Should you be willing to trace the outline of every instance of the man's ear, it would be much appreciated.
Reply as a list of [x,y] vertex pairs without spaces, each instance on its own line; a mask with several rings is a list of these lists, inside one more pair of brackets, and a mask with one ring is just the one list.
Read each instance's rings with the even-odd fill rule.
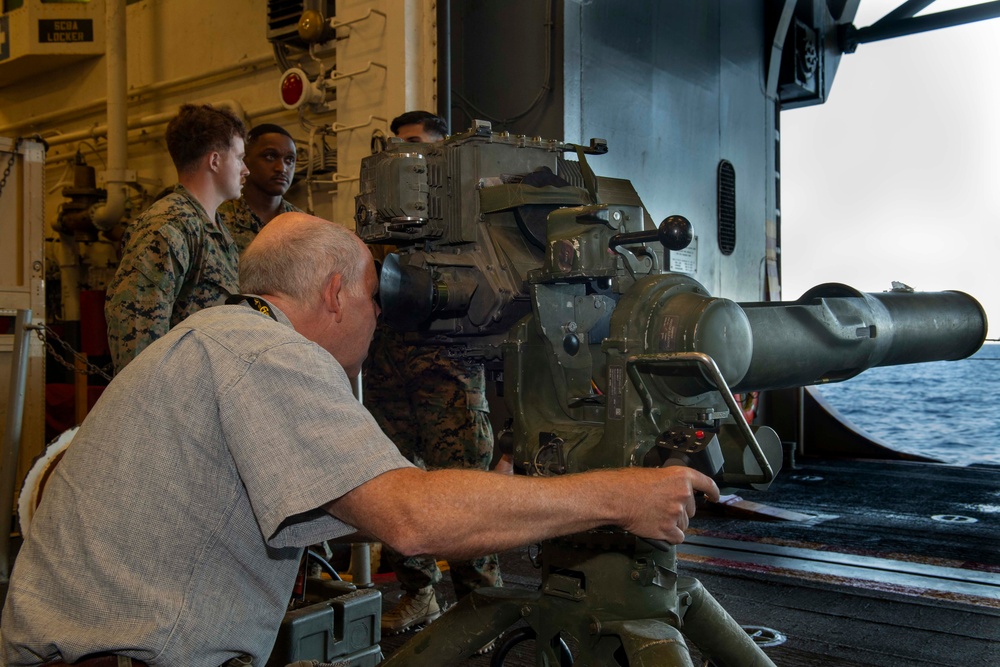
[[339,324],[344,315],[344,306],[342,299],[344,293],[342,277],[341,273],[335,273],[325,284],[323,292],[323,304],[327,311],[335,313],[336,320]]
[[220,168],[221,168],[222,156],[219,151],[211,151],[207,156],[208,164],[209,168],[214,172],[219,172]]

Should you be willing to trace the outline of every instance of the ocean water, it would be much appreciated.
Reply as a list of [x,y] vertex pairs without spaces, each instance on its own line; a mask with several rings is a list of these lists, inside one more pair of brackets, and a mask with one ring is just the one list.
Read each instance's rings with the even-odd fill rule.
[[1000,343],[987,343],[974,355],[965,360],[873,368],[847,381],[820,386],[821,395],[854,425],[884,444],[898,450],[931,457],[953,464],[1000,464]]

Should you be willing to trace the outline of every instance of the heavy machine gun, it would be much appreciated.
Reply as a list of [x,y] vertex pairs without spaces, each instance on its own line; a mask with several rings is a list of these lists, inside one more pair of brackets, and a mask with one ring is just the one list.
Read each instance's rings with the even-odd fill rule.
[[[976,300],[960,292],[916,293],[906,291],[866,294],[840,284],[820,285],[793,302],[738,303],[713,296],[690,275],[664,272],[671,251],[681,251],[691,239],[691,224],[681,216],[670,216],[656,229],[628,181],[595,177],[585,157],[607,151],[606,143],[594,139],[588,147],[492,132],[488,122],[438,144],[393,144],[364,161],[355,222],[366,242],[397,244],[399,251],[386,257],[380,279],[384,319],[416,341],[434,340],[470,357],[503,360],[505,400],[512,418],[504,434],[520,472],[541,477],[608,467],[689,465],[715,478],[721,486],[767,487],[781,468],[781,440],[771,428],[748,424],[733,394],[845,380],[871,367],[963,358],[974,353],[986,337],[986,316]],[[717,665],[770,665],[771,661],[696,580],[678,576],[675,548],[609,528],[547,541],[541,546],[542,587],[534,592],[499,589],[478,590],[394,655],[387,665],[451,665],[523,618],[529,628],[516,636],[535,638],[539,665],[691,665],[684,636]],[[574,638],[575,658],[563,639]]]

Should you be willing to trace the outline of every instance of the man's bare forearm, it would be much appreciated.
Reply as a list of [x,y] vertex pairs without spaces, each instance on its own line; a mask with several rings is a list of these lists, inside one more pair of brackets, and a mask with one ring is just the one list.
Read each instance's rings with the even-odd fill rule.
[[[688,468],[658,469],[632,468],[624,470],[608,470],[551,478],[526,478],[463,470],[441,470],[428,473],[417,469],[402,469],[383,474],[327,506],[329,512],[386,542],[406,554],[429,553],[454,558],[481,555],[603,525],[617,525],[642,536],[679,543],[695,509],[693,493],[699,490],[716,499],[719,493],[712,480]],[[470,503],[490,506],[489,520],[482,519],[483,513],[469,511]]]

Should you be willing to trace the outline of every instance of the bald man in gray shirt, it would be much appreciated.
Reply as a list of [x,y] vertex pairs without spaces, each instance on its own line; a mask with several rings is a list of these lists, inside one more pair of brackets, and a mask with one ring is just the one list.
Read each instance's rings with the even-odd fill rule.
[[[695,508],[694,490],[718,498],[712,480],[688,468],[608,470],[548,479],[513,477],[469,470],[422,471],[406,461],[353,396],[349,379],[359,373],[378,315],[376,275],[370,253],[356,236],[342,227],[298,212],[276,217],[248,248],[239,268],[243,303],[200,310],[142,352],[110,385],[81,428],[49,482],[13,572],[2,620],[3,654],[8,665],[96,664],[93,656],[124,656],[139,665],[203,667],[266,662],[290,596],[303,548],[359,529],[407,554],[435,553],[451,557],[470,557],[613,523],[642,536],[679,543]],[[479,520],[462,510],[472,496],[496,506],[501,519]],[[425,513],[427,496],[434,495],[435,513]]]

